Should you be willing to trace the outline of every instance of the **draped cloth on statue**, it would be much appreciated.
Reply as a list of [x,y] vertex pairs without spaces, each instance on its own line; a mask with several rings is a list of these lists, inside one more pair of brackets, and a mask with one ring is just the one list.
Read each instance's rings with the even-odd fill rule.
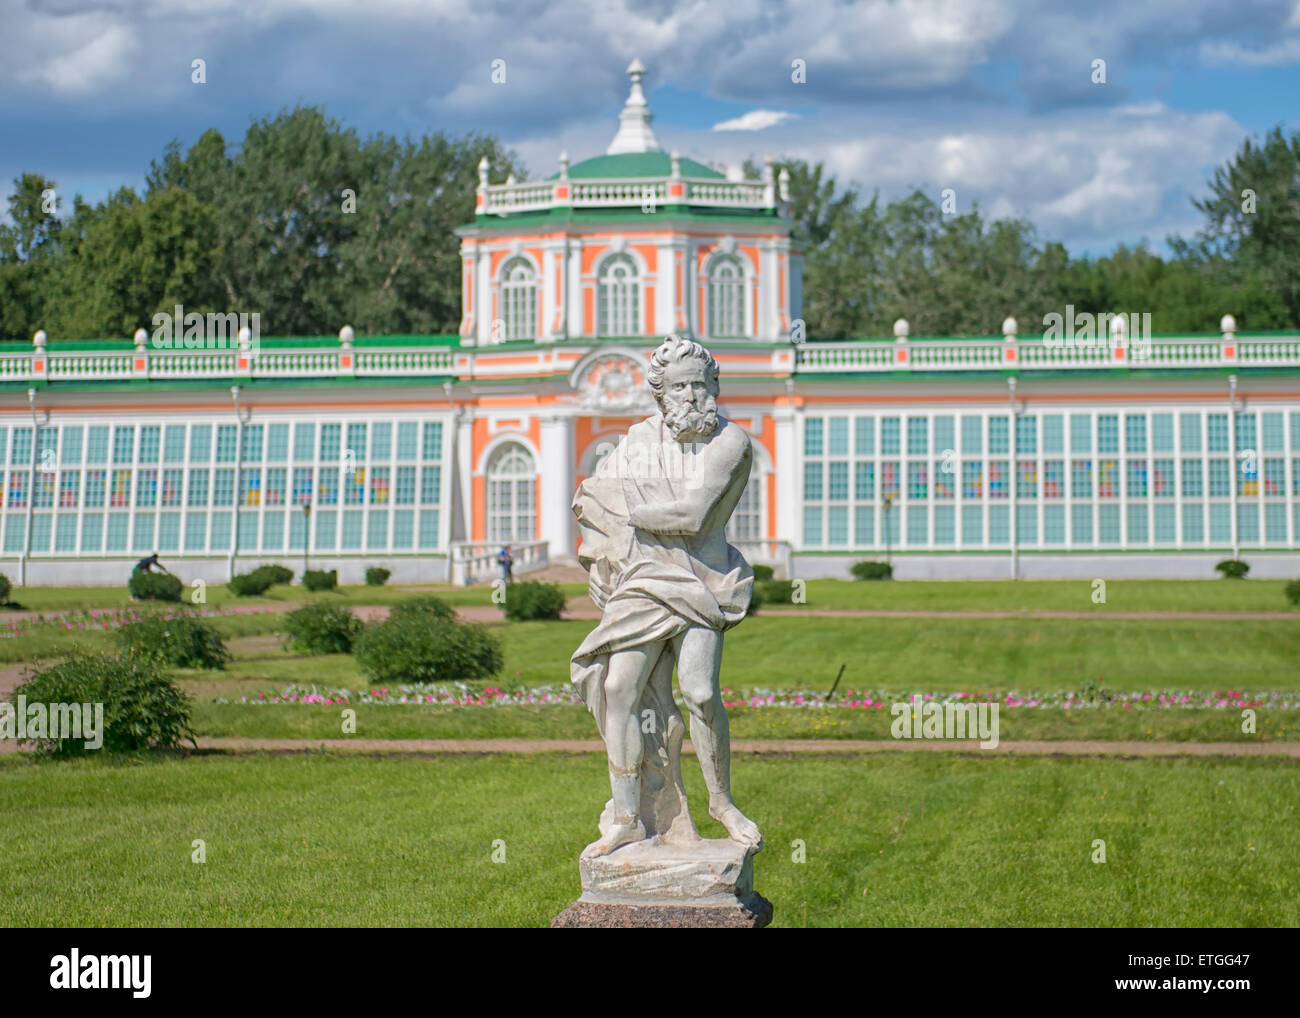
[[[603,619],[571,657],[571,678],[604,737],[606,718],[604,687],[612,654],[639,646],[659,650],[637,710],[644,740],[641,815],[648,836],[673,841],[699,838],[686,808],[680,773],[680,750],[686,728],[672,695],[673,652],[671,642],[693,625],[723,631],[743,620],[750,602],[754,574],[743,557],[732,545],[708,537],[655,535],[630,526],[627,504],[678,505],[692,483],[693,453],[683,451],[659,414],[632,427],[614,452],[579,487],[572,504],[579,523],[579,560],[589,573],[589,592]],[[603,834],[613,812],[609,804],[600,821]]]

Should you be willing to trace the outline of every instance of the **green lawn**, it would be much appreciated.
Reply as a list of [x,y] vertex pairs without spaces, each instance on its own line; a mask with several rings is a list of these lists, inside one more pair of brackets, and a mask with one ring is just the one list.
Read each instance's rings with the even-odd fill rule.
[[[1107,580],[1105,604],[1093,604],[1093,581],[912,581],[862,582],[843,580],[811,580],[806,584],[807,608],[843,610],[985,611],[1186,612],[1295,612],[1300,619],[1300,608],[1289,605],[1284,596],[1285,580]],[[422,593],[432,593],[455,605],[486,605],[492,603],[492,589],[488,584],[473,587],[425,586],[344,586],[333,592],[307,592],[297,585],[273,587],[265,596],[237,598],[219,582],[206,587],[207,606],[214,608],[253,605],[284,608],[291,603],[322,599],[356,605],[388,604]],[[46,612],[86,609],[123,608],[133,604],[124,584],[116,587],[15,587],[11,597],[25,609]],[[585,597],[587,588],[583,583],[561,584],[568,598]],[[1297,553],[1295,573],[1300,578],[1300,557]]]
[[[431,592],[453,605],[491,603],[491,588],[486,586],[465,588],[436,585],[414,586],[342,586],[333,591],[307,591],[299,585],[275,586],[258,597],[239,597],[231,593],[223,582],[206,585],[204,605],[212,609],[259,606],[287,610],[290,606],[307,601],[320,600],[353,605],[374,605],[389,604]],[[132,601],[124,582],[121,587],[14,587],[10,597],[19,609],[47,613],[83,610],[121,609],[141,606],[141,602]],[[182,596],[186,604],[191,603],[192,591],[187,582]],[[579,585],[571,585],[576,593],[586,588]],[[7,613],[0,609],[0,623]]]
[[[1072,690],[1091,680],[1117,691],[1250,689],[1289,690],[1300,689],[1300,624],[1267,621],[1007,620],[853,619],[756,616],[726,635],[722,674],[722,685],[735,689],[770,688],[829,690],[842,663],[847,666],[839,688],[984,692]],[[588,621],[496,624],[491,628],[501,635],[506,664],[494,684],[510,687],[567,684],[570,655],[595,624]],[[306,658],[265,647],[239,657],[219,679],[226,691],[274,692],[291,681],[354,688],[367,683],[349,656]]]
[[[602,755],[387,758],[311,754],[288,756],[161,758],[130,767],[102,759],[53,765],[0,757],[0,887],[0,925],[108,926],[544,925],[578,895],[577,853],[591,836],[608,788]],[[775,903],[775,926],[1295,926],[1300,924],[1300,873],[1294,861],[1300,765],[1257,759],[994,759],[977,755],[918,754],[882,757],[742,757],[734,764],[737,798],[765,831],[767,846],[756,862],[756,888]],[[697,807],[705,795],[697,766],[687,762],[687,792]],[[195,838],[206,842],[206,863],[191,862]],[[1095,839],[1105,840],[1106,863],[1092,862]],[[795,839],[806,845],[806,863],[791,860]],[[491,862],[496,839],[505,842],[506,862]],[[721,835],[716,823],[704,821],[706,835]]]
[[[1093,603],[1093,580],[1051,581],[858,581],[814,580],[806,583],[808,609],[918,611],[1062,611],[1104,614],[1110,612],[1293,612],[1300,618],[1300,608],[1290,605],[1284,595],[1285,580],[1106,580],[1104,605]],[[1300,578],[1300,554],[1296,555],[1295,574]]]
[[[1126,709],[1117,707],[1073,710],[1003,707],[998,711],[1000,740],[1090,740],[1156,742],[1300,742],[1300,711],[1257,711],[1255,734],[1243,734],[1240,710]],[[432,705],[354,706],[357,739],[598,739],[595,723],[583,705],[442,706]],[[342,738],[342,706],[282,704],[260,705],[222,704],[200,699],[194,705],[191,722],[199,736],[317,740]],[[728,708],[732,739],[849,739],[892,740],[890,710],[733,706]]]

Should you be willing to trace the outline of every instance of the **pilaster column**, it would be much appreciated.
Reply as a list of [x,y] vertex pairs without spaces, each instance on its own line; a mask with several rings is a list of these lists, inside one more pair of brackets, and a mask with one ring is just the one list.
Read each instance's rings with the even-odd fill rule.
[[799,419],[802,409],[788,403],[774,408],[772,414],[775,426],[775,459],[773,469],[780,480],[776,486],[775,522],[777,539],[789,541],[794,549],[801,547],[802,534],[799,525],[799,506],[798,497],[801,490],[801,466],[798,450]]
[[557,415],[540,417],[540,483],[539,506],[541,539],[549,542],[550,561],[573,560],[576,552],[576,528],[571,506],[575,488],[575,470],[574,422],[571,416]]

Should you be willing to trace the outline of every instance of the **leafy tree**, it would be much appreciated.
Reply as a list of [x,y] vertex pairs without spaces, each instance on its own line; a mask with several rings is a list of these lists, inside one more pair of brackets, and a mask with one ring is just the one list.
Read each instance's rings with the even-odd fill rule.
[[1233,260],[1239,273],[1256,273],[1277,296],[1292,325],[1300,320],[1300,131],[1285,137],[1280,126],[1273,129],[1260,144],[1248,138],[1233,159],[1215,171],[1209,185],[1210,195],[1192,203],[1207,219],[1199,238],[1204,255]]
[[57,336],[130,336],[140,326],[152,331],[152,316],[161,310],[171,314],[176,304],[201,313],[223,310],[224,299],[216,274],[216,252],[212,242],[217,233],[217,210],[177,187],[156,190],[143,199],[125,187],[94,208],[78,200],[73,218],[65,234],[68,243],[51,288],[55,296],[47,309],[48,329]]
[[[59,200],[55,180],[34,173],[24,173],[13,181],[14,191],[7,202],[12,225],[0,224],[0,337],[30,339],[36,330],[42,327],[51,276],[59,254],[62,223],[56,214]],[[46,212],[46,193],[54,191],[54,212]]]

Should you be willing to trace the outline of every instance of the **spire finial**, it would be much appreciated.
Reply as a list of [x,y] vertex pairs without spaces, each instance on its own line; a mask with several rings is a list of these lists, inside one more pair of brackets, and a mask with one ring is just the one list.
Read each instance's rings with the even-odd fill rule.
[[639,59],[634,59],[628,66],[627,71],[631,84],[628,98],[620,115],[620,125],[617,134],[607,149],[605,154],[660,151],[660,146],[650,126],[652,120],[641,85],[646,69]]

